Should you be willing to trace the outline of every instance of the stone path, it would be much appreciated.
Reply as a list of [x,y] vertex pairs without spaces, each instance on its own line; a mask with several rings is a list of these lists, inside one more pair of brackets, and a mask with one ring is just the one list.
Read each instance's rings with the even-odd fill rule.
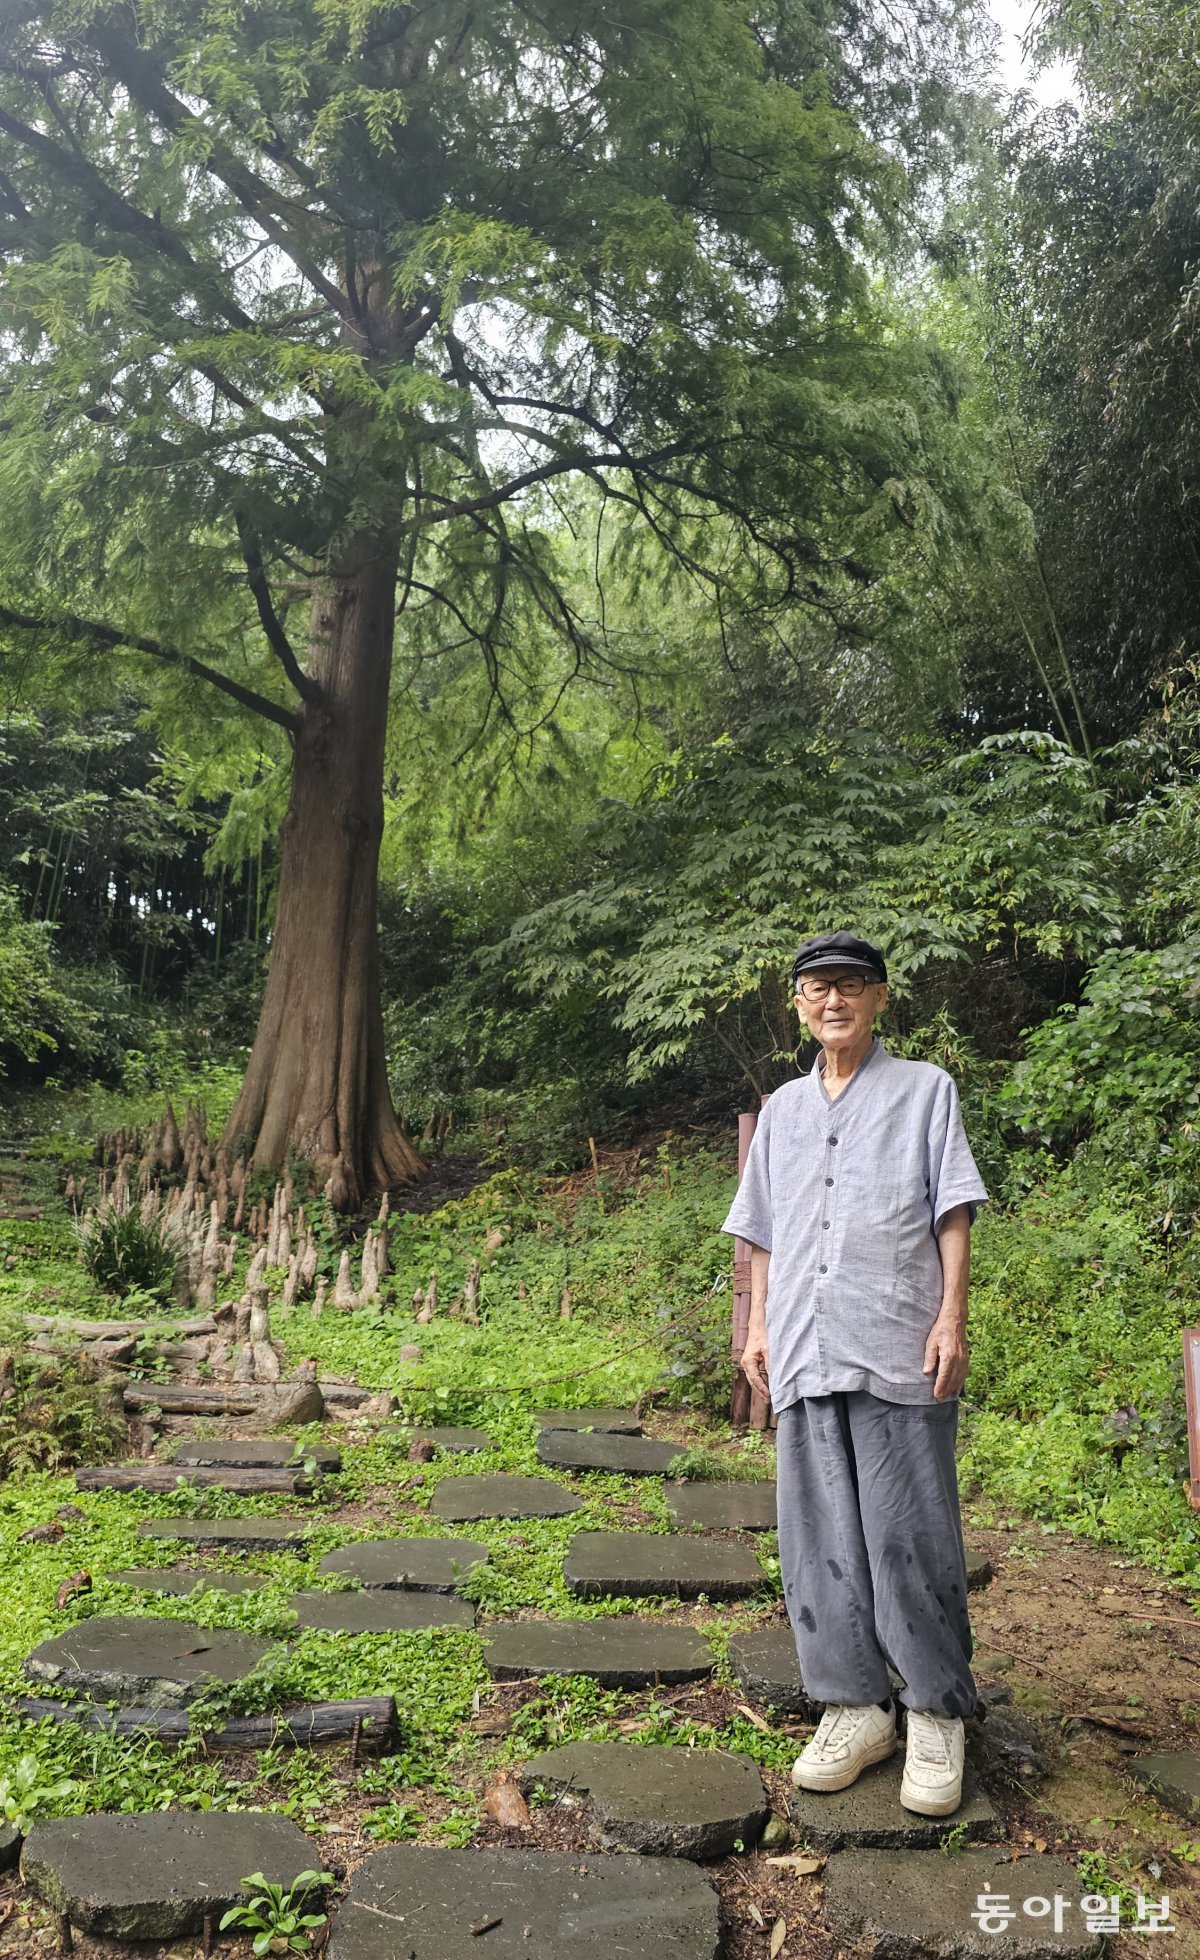
[[711,1749],[686,1750],[667,1745],[633,1745],[614,1742],[576,1742],[532,1758],[517,1773],[522,1788],[527,1794],[540,1785],[564,1795],[565,1804],[588,1796],[592,1827],[603,1846],[651,1855],[703,1859],[727,1855],[739,1840],[746,1848],[755,1843],[771,1811],[757,1766],[747,1756]]
[[168,1940],[202,1932],[207,1913],[215,1926],[228,1906],[245,1897],[240,1881],[260,1869],[269,1880],[289,1887],[302,1872],[319,1864],[312,1844],[291,1820],[272,1814],[243,1811],[237,1813],[117,1815],[99,1814],[35,1824],[26,1839],[21,1858],[22,1878],[41,1900],[88,1932],[126,1940]]
[[200,1628],[175,1619],[95,1617],[41,1643],[26,1660],[25,1670],[31,1681],[95,1698],[153,1707],[182,1707],[216,1682],[241,1681],[276,1643],[241,1632]]
[[1149,1753],[1129,1760],[1124,1766],[1127,1774],[1141,1785],[1154,1793],[1163,1804],[1181,1817],[1193,1822],[1200,1820],[1200,1753],[1194,1751]]
[[[552,1796],[562,1818],[575,1813],[598,1848],[589,1854],[398,1846],[374,1852],[353,1874],[326,1947],[332,1960],[475,1960],[488,1952],[505,1960],[715,1960],[722,1948],[715,1891],[692,1862],[754,1847],[771,1813],[761,1774],[750,1757],[718,1749],[601,1741],[568,1743],[529,1758],[512,1772],[527,1797]],[[951,1818],[925,1819],[899,1805],[904,1746],[842,1793],[787,1792],[788,1817],[798,1842],[826,1855],[826,1920],[838,1940],[896,1954],[936,1950],[940,1960],[1029,1960],[1096,1951],[1094,1939],[1019,1917],[1003,1943],[979,1928],[970,1913],[988,1887],[1015,1897],[1082,1893],[1076,1873],[1046,1858],[1011,1863],[991,1847],[1004,1831],[968,1760],[962,1803]],[[321,1848],[280,1817],[242,1812],[65,1819],[32,1830],[22,1860],[26,1884],[85,1929],[122,1938],[165,1939],[201,1932],[206,1911],[218,1917],[256,1866],[284,1881],[323,1862]],[[662,1487],[673,1530],[577,1531],[563,1561],[564,1584],[579,1598],[735,1601],[766,1592],[767,1575],[744,1535],[776,1526],[774,1483],[671,1480]],[[31,1680],[96,1699],[74,1705],[97,1726],[145,1715],[187,1729],[187,1704],[215,1682],[238,1682],[279,1642],[172,1620],[95,1617],[41,1643],[26,1663]],[[489,1558],[488,1546],[464,1536],[400,1535],[345,1544],[320,1559],[319,1573],[355,1582],[358,1590],[294,1592],[295,1628],[343,1638],[476,1627],[475,1607],[455,1593]],[[582,1675],[606,1689],[633,1691],[709,1680],[715,1651],[701,1631],[648,1614],[492,1621],[480,1632],[485,1665],[496,1683]],[[552,1469],[662,1478],[681,1447],[645,1438],[634,1410],[598,1408],[536,1412],[538,1459]],[[584,1501],[550,1476],[444,1476],[431,1494],[430,1511],[447,1523],[567,1517]],[[790,1627],[782,1621],[733,1634],[727,1655],[745,1700],[782,1716],[817,1721],[823,1707],[806,1695]],[[138,1528],[146,1540],[230,1549],[299,1552],[325,1510],[291,1518],[145,1519]],[[181,1472],[282,1472],[298,1461],[292,1439],[253,1437],[178,1445],[169,1461]],[[118,1571],[111,1579],[144,1592],[185,1595],[199,1585],[240,1594],[266,1583],[259,1575],[179,1566]],[[1186,1818],[1200,1817],[1198,1758],[1144,1756],[1128,1770]],[[483,1430],[406,1424],[380,1433],[399,1445],[468,1455],[494,1446]],[[346,1702],[290,1714],[290,1739],[300,1744],[346,1731]],[[323,1475],[337,1475],[343,1455],[324,1444],[304,1451]],[[950,1828],[972,1848],[948,1860],[939,1849]],[[968,1555],[970,1587],[988,1583],[988,1561]],[[229,1737],[275,1722],[269,1715],[230,1724]],[[17,1851],[0,1837],[0,1868]]]
[[516,1850],[447,1850],[401,1844],[372,1854],[355,1872],[345,1901],[338,1911],[327,1951],[329,1960],[531,1960],[718,1960],[720,1941],[717,1893],[693,1866],[676,1860],[622,1856],[581,1859],[576,1855]]
[[446,1522],[468,1522],[486,1518],[537,1519],[568,1515],[582,1508],[582,1500],[572,1492],[546,1478],[496,1474],[491,1476],[462,1476],[443,1480],[433,1494],[430,1509]]
[[[983,1960],[983,1956],[1020,1956],[1020,1960],[1056,1960],[1101,1953],[1105,1944],[1102,1935],[1086,1933],[1078,1903],[1087,1890],[1075,1869],[1062,1860],[1043,1854],[1024,1855],[1015,1865],[1004,1851],[969,1850],[947,1857],[939,1851],[843,1853],[830,1859],[825,1871],[825,1917],[833,1934],[847,1944],[863,1943],[861,1950],[883,1954],[937,1953],[939,1960]],[[985,1931],[975,1914],[979,1895],[1003,1897],[1013,1917]],[[1053,1902],[1056,1895],[1070,1902],[1060,1934],[1049,1916],[1033,1917],[1024,1912],[1024,1901]]]
[[342,1456],[340,1450],[324,1445],[298,1445],[293,1439],[248,1438],[229,1440],[190,1441],[181,1443],[165,1459],[179,1466],[230,1466],[252,1468],[301,1466],[310,1461],[324,1474],[336,1474],[342,1468]]
[[672,1481],[665,1488],[668,1511],[674,1525],[709,1530],[737,1529],[766,1530],[777,1528],[776,1491],[773,1483],[748,1481],[724,1483]]
[[788,1804],[798,1835],[815,1849],[830,1852],[849,1846],[860,1848],[937,1848],[949,1828],[962,1826],[965,1838],[972,1840],[996,1840],[1003,1835],[1002,1825],[988,1798],[980,1791],[972,1764],[965,1765],[961,1803],[950,1818],[930,1818],[908,1810],[899,1803],[905,1748],[902,1737],[893,1757],[865,1769],[850,1788],[838,1792],[794,1790]]
[[742,1547],[697,1537],[687,1539],[648,1533],[627,1532],[609,1533],[580,1533],[573,1539],[564,1564],[564,1579],[570,1591],[584,1598],[669,1596],[681,1599],[734,1599],[748,1596],[765,1584],[765,1574],[751,1551]]
[[339,1574],[356,1580],[364,1587],[405,1588],[417,1591],[452,1592],[479,1566],[488,1563],[489,1555],[486,1545],[460,1538],[422,1538],[365,1540],[336,1549],[321,1560],[318,1569],[321,1574]]
[[751,1633],[735,1635],[728,1643],[729,1660],[744,1693],[752,1700],[774,1709],[779,1713],[818,1720],[825,1704],[813,1702],[804,1688],[795,1640],[790,1626],[784,1625]]
[[288,1604],[297,1612],[299,1627],[350,1634],[404,1632],[436,1627],[474,1628],[475,1610],[468,1602],[436,1592],[375,1588],[358,1592],[304,1592],[294,1595]]
[[380,1431],[380,1439],[409,1447],[415,1442],[428,1442],[441,1452],[467,1454],[485,1451],[494,1447],[492,1438],[482,1431],[471,1426],[391,1426]]
[[111,1580],[136,1590],[186,1596],[200,1586],[234,1594],[242,1594],[261,1589],[266,1581],[258,1574],[236,1574],[212,1568],[191,1568],[165,1567],[161,1568],[131,1568],[111,1573]]
[[206,1520],[178,1518],[143,1520],[139,1526],[139,1534],[146,1538],[164,1541],[183,1540],[195,1545],[271,1551],[290,1550],[302,1551],[312,1523],[306,1518],[239,1518]]
[[678,1445],[653,1441],[643,1437],[602,1431],[544,1430],[538,1436],[537,1455],[542,1462],[556,1468],[591,1469],[636,1476],[662,1476],[682,1451]]
[[534,1420],[543,1431],[572,1431],[589,1430],[638,1436],[642,1435],[642,1423],[634,1410],[606,1407],[535,1411]]
[[658,1684],[669,1685],[705,1678],[713,1672],[713,1656],[707,1640],[690,1628],[668,1626],[650,1619],[614,1618],[593,1620],[515,1621],[490,1628],[485,1637],[484,1658],[490,1674],[496,1680],[514,1680],[547,1675],[585,1675],[597,1679],[602,1686],[629,1690]]

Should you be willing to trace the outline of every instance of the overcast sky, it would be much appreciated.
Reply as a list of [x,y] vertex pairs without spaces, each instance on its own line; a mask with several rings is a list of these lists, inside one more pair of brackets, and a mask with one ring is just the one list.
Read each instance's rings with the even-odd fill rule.
[[1074,95],[1071,66],[1060,63],[1035,78],[1021,54],[1020,40],[1036,7],[1036,0],[989,0],[990,11],[1002,30],[1003,40],[1000,55],[1000,78],[1009,90],[1024,86],[1030,88],[1040,102],[1050,104]]

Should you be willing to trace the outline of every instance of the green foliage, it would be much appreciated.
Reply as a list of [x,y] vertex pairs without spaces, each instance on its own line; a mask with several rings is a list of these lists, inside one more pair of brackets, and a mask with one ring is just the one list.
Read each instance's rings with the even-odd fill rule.
[[121,1210],[111,1203],[80,1225],[78,1234],[80,1262],[99,1287],[121,1298],[136,1292],[165,1303],[172,1291],[179,1257],[178,1239],[170,1223],[159,1216],[144,1219],[135,1204]]
[[0,1404],[0,1477],[17,1476],[41,1470],[58,1470],[111,1459],[128,1441],[128,1431],[121,1407],[110,1386],[98,1382],[88,1362],[70,1357],[48,1361],[17,1351],[14,1392]]
[[60,1023],[66,1009],[66,1001],[56,983],[51,956],[51,930],[48,925],[28,923],[22,916],[16,892],[0,884],[0,1077],[7,1073],[5,1054],[31,1061],[42,1051],[56,1048],[53,1026]]
[[320,1890],[334,1883],[332,1873],[307,1870],[298,1875],[289,1888],[267,1880],[261,1871],[242,1880],[243,1888],[251,1894],[249,1899],[230,1908],[220,1920],[220,1931],[232,1929],[253,1933],[252,1950],[255,1956],[284,1952],[306,1952],[310,1950],[310,1930],[325,1924],[324,1912],[306,1912],[304,1908]]
[[73,1779],[64,1777],[51,1781],[44,1780],[43,1767],[31,1752],[19,1756],[8,1772],[0,1774],[0,1817],[24,1836],[32,1824],[47,1815],[58,1815],[61,1807],[78,1793],[80,1785]]

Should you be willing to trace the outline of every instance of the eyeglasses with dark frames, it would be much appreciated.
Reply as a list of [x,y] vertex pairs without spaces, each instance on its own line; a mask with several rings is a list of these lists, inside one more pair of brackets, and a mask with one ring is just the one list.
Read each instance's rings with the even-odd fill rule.
[[834,980],[821,979],[813,976],[801,976],[797,983],[797,990],[806,1001],[813,1004],[823,1002],[834,987],[842,998],[850,999],[860,997],[868,984],[879,984],[865,973],[854,973],[841,976]]

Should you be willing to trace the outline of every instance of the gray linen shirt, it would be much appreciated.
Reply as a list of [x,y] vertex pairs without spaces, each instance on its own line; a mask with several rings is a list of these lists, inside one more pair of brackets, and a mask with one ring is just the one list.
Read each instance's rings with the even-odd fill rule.
[[821,1056],[807,1075],[777,1088],[762,1109],[736,1197],[721,1229],[770,1251],[767,1326],[772,1404],[778,1410],[806,1396],[865,1389],[883,1400],[906,1404],[933,1403],[936,1372],[922,1373],[925,1343],[942,1304],[942,1269],[936,1234],[947,1211],[966,1201],[971,1221],[987,1195],[965,1136],[955,1083],[935,1064],[894,1058],[877,1038],[839,1097],[830,1098],[823,1082]]

